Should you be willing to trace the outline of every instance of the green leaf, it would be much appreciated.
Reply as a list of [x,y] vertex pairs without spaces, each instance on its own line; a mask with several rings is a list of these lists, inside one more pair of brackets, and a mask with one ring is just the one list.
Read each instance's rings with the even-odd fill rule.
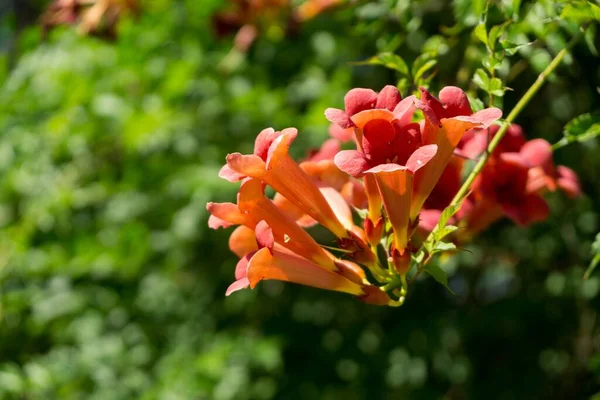
[[481,22],[483,23],[478,24],[473,31],[473,35],[480,41],[487,46],[488,46],[488,36],[486,28],[485,23]]
[[510,56],[514,55],[521,47],[528,46],[532,45],[535,42],[529,42],[520,44],[514,43],[508,40],[504,39],[500,39],[500,44],[505,53]]
[[437,65],[437,60],[433,58],[433,54],[425,53],[416,58],[413,63],[411,72],[413,76],[413,81],[418,84],[418,83],[425,73],[436,65]]
[[410,74],[408,66],[404,60],[399,56],[389,52],[385,52],[379,54],[364,61],[352,63],[355,65],[381,65],[387,68],[395,70],[399,72],[404,75],[408,75]]
[[600,21],[600,7],[596,5],[589,1],[577,1],[568,4],[564,8],[561,13],[560,17],[564,19],[579,23],[583,23],[588,22],[593,20]]
[[493,94],[493,95],[501,97],[504,96],[505,90],[503,87],[502,82],[499,78],[492,78],[490,81],[489,89],[489,93]]
[[459,200],[455,205],[450,205],[444,209],[441,215],[437,225],[435,229],[437,233],[446,227],[450,218],[456,214],[462,205],[463,202],[470,193],[467,193],[464,197]]
[[564,137],[557,143],[553,147],[554,149],[562,147],[573,142],[584,142],[592,139],[600,135],[600,114],[596,113],[587,113],[579,116],[570,121],[564,128]]
[[489,86],[490,77],[488,76],[487,72],[482,69],[478,68],[475,72],[473,79],[473,81],[476,85],[482,89],[487,91],[487,89]]
[[501,66],[501,59],[504,57],[498,57],[498,58],[493,55],[488,55],[488,57],[484,58],[482,62],[483,66],[491,73],[491,72],[500,68]]
[[437,240],[441,240],[448,235],[459,229],[457,226],[451,225],[447,225],[439,230],[435,233],[436,237]]
[[595,24],[591,24],[587,29],[585,33],[584,38],[590,52],[596,57],[600,55],[600,54],[596,46],[595,41],[597,30],[597,25]]
[[592,252],[593,256],[592,261],[591,261],[589,266],[584,275],[584,279],[589,279],[589,278],[595,269],[600,263],[600,233],[598,233],[594,242],[591,247],[592,247]]
[[432,255],[438,253],[440,253],[448,251],[453,251],[457,250],[457,248],[455,244],[450,242],[438,242],[431,252]]
[[508,25],[512,23],[512,20],[509,20],[503,23],[503,24],[492,27],[488,35],[488,41],[487,43],[489,47],[489,49],[495,50],[496,46],[496,43]]
[[473,110],[473,112],[476,112],[484,109],[485,108],[485,104],[479,99],[468,95],[470,105]]
[[482,69],[477,69],[474,74],[473,81],[476,85],[488,93],[490,93],[496,96],[503,96],[506,90],[502,85],[502,81],[498,78],[490,78],[488,74]]
[[447,273],[438,265],[434,263],[429,263],[424,269],[427,273],[431,275],[434,279],[445,287],[450,292],[455,295],[455,293],[449,288],[448,284],[448,280]]

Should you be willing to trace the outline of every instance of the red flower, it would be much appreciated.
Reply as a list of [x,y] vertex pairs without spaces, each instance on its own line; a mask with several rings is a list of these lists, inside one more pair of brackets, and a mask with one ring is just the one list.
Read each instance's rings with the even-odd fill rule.
[[[575,197],[581,193],[577,175],[570,169],[563,166],[554,167],[550,143],[542,139],[525,140],[522,128],[516,124],[512,124],[472,186],[472,194],[463,204],[453,223],[462,223],[467,229],[462,231],[463,236],[468,237],[484,229],[492,223],[506,215],[521,226],[545,219],[549,212],[548,205],[541,195],[548,190],[554,191],[559,188],[565,191],[569,197]],[[458,186],[464,163],[462,158],[454,157],[426,203],[427,207],[433,209],[421,214],[420,228],[429,231],[435,226],[442,209],[446,207],[458,191]],[[459,156],[475,159],[481,156],[487,147],[489,140],[497,134],[499,126],[492,126],[485,130],[472,130],[466,133],[457,150]]]

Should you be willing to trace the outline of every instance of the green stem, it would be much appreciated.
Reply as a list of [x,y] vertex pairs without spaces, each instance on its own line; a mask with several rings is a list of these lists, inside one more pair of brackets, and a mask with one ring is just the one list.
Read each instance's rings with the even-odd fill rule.
[[582,28],[573,38],[566,47],[561,50],[555,57],[542,73],[540,73],[536,80],[519,101],[506,118],[498,132],[490,142],[485,153],[481,157],[453,199],[450,205],[454,206],[466,195],[475,179],[482,170],[489,158],[504,136],[510,125],[523,110],[546,81],[547,77],[553,72],[562,61],[565,56],[568,52],[582,36],[584,29]]
[[[536,94],[545,82],[547,78],[557,67],[560,64],[567,53],[577,42],[582,37],[586,26],[582,26],[580,30],[572,39],[565,48],[560,51],[541,74],[540,73],[536,80],[519,101],[507,117],[497,133],[490,142],[487,148],[453,199],[448,207],[454,206],[458,205],[467,194],[473,182],[484,167],[490,156],[499,144],[511,124]],[[423,243],[434,240],[432,239],[437,231],[437,226],[435,227]],[[425,264],[417,265],[417,272],[411,281],[419,274]],[[424,245],[423,244],[417,254],[424,254]]]

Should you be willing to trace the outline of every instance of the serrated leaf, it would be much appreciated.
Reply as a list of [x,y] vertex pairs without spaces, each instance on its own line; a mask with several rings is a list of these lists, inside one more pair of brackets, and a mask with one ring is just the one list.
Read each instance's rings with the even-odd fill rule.
[[589,1],[582,1],[578,2],[572,2],[565,6],[561,13],[560,17],[564,19],[579,23],[582,23],[594,20],[596,21],[600,21],[600,7],[593,3]]
[[488,35],[485,23],[481,22],[483,23],[478,24],[473,31],[473,35],[480,41],[487,46],[488,46]]
[[399,56],[395,54],[389,52],[385,52],[379,54],[364,61],[352,63],[358,65],[381,65],[387,68],[395,70],[399,72],[404,75],[408,75],[410,74],[408,66],[404,60]]
[[427,273],[431,275],[434,279],[445,287],[450,292],[455,295],[455,293],[449,288],[448,284],[448,280],[447,273],[438,265],[433,263],[429,263],[431,264],[426,265],[424,269]]

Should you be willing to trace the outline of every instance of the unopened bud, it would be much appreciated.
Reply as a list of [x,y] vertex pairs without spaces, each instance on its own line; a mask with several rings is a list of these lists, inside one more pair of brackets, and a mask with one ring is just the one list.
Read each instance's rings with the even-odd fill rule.
[[409,251],[405,251],[401,254],[398,249],[394,248],[392,251],[392,260],[396,270],[400,275],[405,275],[409,271],[411,264],[411,255]]
[[360,297],[361,301],[368,304],[379,305],[388,305],[391,300],[385,291],[380,288],[376,286],[364,286],[362,290],[366,293]]
[[384,220],[381,216],[378,220],[374,225],[370,218],[367,217],[364,222],[364,228],[366,236],[368,241],[371,246],[376,247],[380,240],[383,232],[384,224]]

